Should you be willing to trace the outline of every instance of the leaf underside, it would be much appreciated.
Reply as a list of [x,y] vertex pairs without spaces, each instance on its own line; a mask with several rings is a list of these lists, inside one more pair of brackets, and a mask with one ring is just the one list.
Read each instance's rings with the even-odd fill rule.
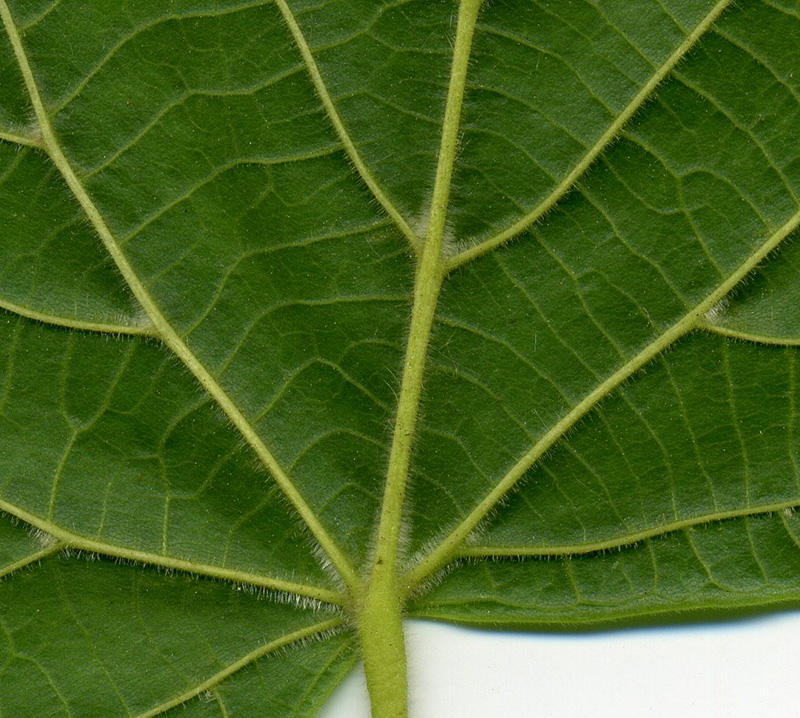
[[[424,245],[445,117],[458,5],[450,0],[214,0],[0,0],[0,423],[0,711],[5,715],[245,716],[313,714],[357,659],[347,607],[370,568],[404,369],[418,257]],[[403,513],[399,569],[409,593],[408,615],[475,624],[573,627],[658,614],[787,604],[800,598],[800,438],[797,433],[800,276],[800,6],[788,0],[570,0],[494,0],[481,9],[472,43],[443,239],[447,271],[433,316]]]

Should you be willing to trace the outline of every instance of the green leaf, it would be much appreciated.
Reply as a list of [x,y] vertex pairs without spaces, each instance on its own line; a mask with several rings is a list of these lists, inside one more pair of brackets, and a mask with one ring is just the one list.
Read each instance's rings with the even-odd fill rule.
[[465,563],[410,609],[415,615],[474,624],[548,626],[579,625],[594,621],[628,619],[670,611],[743,608],[798,600],[797,574],[800,569],[798,521],[791,514],[748,516],[686,529],[649,539],[612,553],[567,556],[548,561],[485,561]]
[[[341,620],[334,616],[323,617],[308,608],[280,604],[220,583],[194,581],[186,575],[166,575],[136,566],[77,557],[48,559],[36,570],[22,570],[13,580],[2,583],[2,649],[4,679],[0,692],[3,710],[15,715],[159,715],[185,703],[196,715],[223,715],[243,700],[257,702],[261,716],[274,708],[304,712],[317,706],[349,662],[349,640],[333,632],[329,641],[313,645],[301,656],[281,652],[284,647],[324,631],[333,631]],[[244,664],[252,666],[229,683],[226,679]],[[198,699],[217,704],[214,713]]]
[[800,9],[789,1],[629,0],[570,1],[172,0],[0,0],[0,221],[0,627],[0,712],[12,715],[312,715],[358,658],[363,660],[375,718],[402,718],[407,706],[402,615],[493,626],[580,626],[670,613],[786,605],[800,598],[800,438],[797,431],[800,264],[800,74],[795,77]]

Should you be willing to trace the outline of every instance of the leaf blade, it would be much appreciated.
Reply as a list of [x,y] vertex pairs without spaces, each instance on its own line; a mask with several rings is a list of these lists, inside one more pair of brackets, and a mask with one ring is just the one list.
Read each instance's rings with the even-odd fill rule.
[[333,586],[292,516],[231,429],[162,348],[135,338],[109,341],[101,335],[65,331],[6,316],[0,325],[3,347],[0,357],[3,385],[2,445],[0,499],[6,510],[77,547],[241,581],[244,577],[277,589],[310,587],[331,598]]
[[45,148],[86,214],[128,286],[149,317],[157,334],[181,360],[224,411],[256,452],[336,567],[345,582],[351,587],[357,586],[358,582],[354,568],[318,518],[270,450],[241,411],[230,398],[223,388],[196,357],[162,313],[136,272],[64,153],[53,131],[50,119],[43,103],[16,25],[5,0],[0,0],[0,13],[30,95],[42,135]]
[[[800,92],[783,55],[800,32],[796,12],[773,3],[673,2],[534,3],[522,11],[503,0],[483,7],[472,54],[466,51],[459,19],[451,86],[445,101],[454,9],[447,1],[387,3],[225,2],[210,9],[200,0],[119,4],[0,0],[0,9],[44,140],[16,122],[0,123],[0,189],[19,195],[6,211],[16,233],[7,257],[46,276],[0,274],[2,398],[2,507],[75,547],[330,601],[350,611],[366,645],[364,598],[388,574],[390,612],[401,625],[395,573],[409,570],[413,612],[442,618],[545,625],[555,621],[582,623],[663,612],[796,600],[793,518],[760,515],[798,505],[792,270],[774,281],[793,261],[789,241],[800,222],[796,119]],[[308,653],[312,699],[306,702],[295,679],[281,710],[310,710],[349,662],[345,649]],[[238,671],[229,694],[205,677],[186,711],[225,716],[241,685],[240,715],[257,684]],[[46,248],[76,246],[74,268],[99,254],[96,233],[117,265],[98,263],[94,291]],[[263,485],[267,467],[317,541],[310,548],[292,515]],[[376,523],[389,453],[387,504],[386,521]],[[748,278],[757,273],[770,296],[748,295]],[[79,32],[85,39],[73,62],[59,62]],[[428,235],[415,269],[408,254],[418,235]],[[37,200],[37,186],[62,197],[60,208]],[[652,564],[665,565],[668,587],[660,594]],[[596,549],[623,547],[616,565]],[[463,0],[458,13],[478,12],[479,0]],[[64,179],[49,182],[46,154]],[[170,350],[195,377],[169,366]],[[784,347],[738,346],[729,337]],[[145,711],[170,712],[175,696]],[[505,113],[515,98],[531,113]],[[427,582],[452,562],[439,587]],[[82,210],[95,232],[76,226]],[[31,552],[7,564],[37,563]],[[514,566],[499,555],[530,556]],[[504,607],[501,584],[516,601]],[[549,570],[534,555],[555,557]]]
[[[623,128],[644,103],[651,97],[654,91],[718,19],[730,4],[730,0],[721,0],[708,11],[679,45],[656,69],[651,76],[596,140],[557,184],[534,208],[515,221],[492,236],[483,239],[473,246],[463,249],[450,259],[449,268],[455,269],[513,240],[538,221],[558,204],[607,147],[615,140]],[[517,39],[512,35],[509,39]],[[458,234],[464,236],[464,231]]]
[[544,560],[478,561],[460,566],[426,596],[416,601],[410,611],[415,616],[473,624],[516,625],[546,630],[566,625],[573,627],[629,620],[642,620],[662,613],[673,620],[679,612],[709,612],[775,605],[794,606],[799,598],[796,579],[797,553],[796,534],[787,532],[781,515],[762,515],[714,523],[689,529],[609,553]]
[[[4,709],[26,711],[32,708],[54,715],[89,714],[95,710],[154,716],[197,695],[279,647],[330,629],[341,622],[336,616],[316,616],[314,611],[263,601],[224,584],[192,581],[184,576],[165,576],[134,566],[81,559],[48,559],[36,570],[19,573],[2,584],[6,678],[1,689]],[[76,681],[75,663],[82,664],[83,677]],[[36,608],[48,607],[48,615],[36,617]],[[142,671],[148,671],[149,681],[140,681]],[[257,706],[262,700],[251,692],[250,696]]]

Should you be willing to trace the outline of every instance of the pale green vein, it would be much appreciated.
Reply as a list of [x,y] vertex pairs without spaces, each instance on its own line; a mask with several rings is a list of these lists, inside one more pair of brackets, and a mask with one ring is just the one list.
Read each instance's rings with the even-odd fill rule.
[[731,291],[771,252],[800,225],[800,211],[797,211],[710,294],[668,329],[649,344],[634,357],[601,383],[550,429],[512,468],[456,528],[425,558],[407,574],[405,580],[408,587],[413,588],[444,566],[453,556],[466,538],[498,503],[520,480],[529,469],[584,416],[617,387],[677,340],[696,328],[708,312]]
[[345,602],[345,597],[338,592],[323,588],[266,576],[260,574],[217,566],[145,551],[131,549],[86,537],[64,529],[53,522],[29,512],[0,498],[0,510],[12,515],[55,538],[59,543],[61,548],[69,548],[137,562],[167,569],[172,569],[236,583],[247,584],[271,590],[303,596],[326,603],[341,605]]
[[383,506],[377,540],[376,557],[391,565],[396,561],[403,502],[431,331],[439,293],[443,278],[443,246],[452,175],[458,144],[458,135],[472,38],[481,0],[462,0],[439,154],[426,238],[416,276],[413,305],[404,368],[389,460]]
[[477,258],[508,242],[535,223],[548,212],[566,195],[602,152],[617,136],[624,126],[639,109],[651,96],[653,91],[670,73],[730,4],[733,0],[720,0],[678,47],[663,63],[582,158],[554,189],[530,212],[496,235],[451,257],[447,265],[448,272]]
[[785,501],[742,509],[714,512],[663,524],[639,531],[602,540],[572,544],[545,546],[522,545],[494,546],[490,545],[466,546],[458,550],[457,557],[562,557],[585,554],[629,546],[645,540],[691,527],[733,518],[738,518],[761,515],[800,507],[800,497]]
[[407,239],[416,253],[421,252],[421,242],[419,237],[387,195],[362,158],[339,114],[323,79],[310,47],[295,17],[286,0],[275,0],[278,7],[291,33],[307,67],[311,79],[333,126],[349,157],[362,179],[376,199]]
[[0,308],[11,313],[46,324],[64,328],[116,335],[124,335],[152,337],[156,337],[157,335],[152,325],[130,325],[95,322],[91,322],[40,312],[0,298]]
[[[212,9],[200,9],[196,12],[164,13],[148,22],[135,26],[130,26],[128,34],[123,34],[115,45],[107,48],[105,53],[94,66],[85,74],[77,85],[66,89],[71,93],[67,96],[60,98],[57,104],[51,105],[51,110],[54,115],[60,114],[100,73],[112,60],[123,47],[145,33],[168,23],[197,20],[204,18],[218,18],[255,8],[259,8],[270,4],[271,0],[256,0],[250,3],[233,3],[231,7],[222,7],[218,5]],[[22,28],[23,34],[28,30],[27,26]]]
[[[53,472],[53,481],[48,504],[47,520],[52,520],[55,512],[55,506],[60,482],[66,465],[71,455],[73,449],[78,438],[79,432],[73,429],[72,435],[66,445],[63,451],[60,459]],[[67,368],[68,360],[64,365],[64,371]],[[61,395],[64,396],[63,385]],[[62,413],[64,413],[64,408],[62,403]]]
[[697,328],[704,331],[743,341],[760,344],[779,346],[800,346],[800,337],[783,337],[773,336],[739,330],[715,324],[707,318],[697,323]]
[[216,401],[253,449],[302,518],[347,585],[354,590],[359,584],[359,580],[351,564],[248,420],[216,380],[192,352],[164,316],[131,265],[108,226],[64,154],[53,130],[15,23],[5,0],[0,0],[0,13],[21,70],[41,131],[44,147],[94,227],[104,245],[135,296],[150,319],[157,334],[195,376],[204,388]]
[[751,550],[751,554],[762,575],[765,584],[770,584],[770,578],[761,558],[758,554],[758,550],[756,546],[752,531],[752,526],[750,521],[746,521],[745,524],[747,535]]
[[135,716],[135,718],[153,718],[185,703],[195,697],[212,690],[227,678],[261,658],[291,644],[303,641],[339,628],[343,622],[343,618],[333,618],[296,631],[276,639],[257,648],[242,657],[205,681],[196,685],[177,696],[149,710]]
[[460,0],[452,65],[426,238],[417,265],[411,318],[383,497],[368,588],[359,609],[359,634],[368,685],[379,687],[370,691],[373,716],[407,716],[406,663],[397,568],[404,502],[431,332],[439,294],[445,273],[443,247],[453,168],[457,151],[462,106],[473,36],[482,0]]
[[213,695],[217,703],[223,718],[230,718],[230,715],[228,711],[224,701],[218,690],[214,690]]
[[691,527],[682,531],[690,548],[692,553],[708,578],[709,584],[721,590],[726,590],[726,587],[715,578],[711,567],[707,561],[700,552],[693,537],[694,529]]
[[[130,716],[130,709],[118,682],[112,674],[111,666],[102,658],[101,651],[91,631],[87,629],[85,623],[78,615],[62,580],[54,580],[51,585],[57,594],[60,604],[68,615],[72,623],[78,630],[89,648],[90,656],[100,668],[108,685],[111,689],[119,702],[124,708],[126,713]],[[136,600],[136,611],[137,617],[151,643],[154,643],[142,620],[137,595]]]
[[41,138],[30,135],[25,135],[8,131],[4,131],[0,130],[0,140],[16,144],[23,146],[41,149],[43,148],[43,142]]
[[[741,425],[742,419],[738,410],[735,386],[732,380],[726,383],[727,403],[730,410],[731,421],[739,448],[743,473],[746,504],[750,502],[751,494],[751,466],[750,455],[748,451],[748,445],[741,431]],[[733,376],[730,364],[730,343],[723,343],[721,347],[722,361],[722,366],[725,375],[729,378]]]
[[59,542],[55,542],[37,551],[27,555],[13,562],[0,567],[0,578],[8,575],[19,569],[37,562],[44,558],[65,549],[65,545]]

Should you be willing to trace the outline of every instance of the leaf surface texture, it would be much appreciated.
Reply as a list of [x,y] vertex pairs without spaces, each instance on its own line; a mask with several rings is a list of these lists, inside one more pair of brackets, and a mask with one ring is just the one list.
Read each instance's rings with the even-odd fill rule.
[[[408,468],[399,472],[402,512],[391,527],[400,539],[397,564],[411,615],[470,623],[575,626],[667,612],[764,606],[796,601],[800,592],[798,412],[800,161],[800,11],[792,2],[684,0],[492,1],[477,16],[462,89],[451,77],[458,5],[450,0],[155,1],[0,0],[5,31],[0,38],[0,432],[1,711],[24,716],[19,695],[35,695],[37,715],[312,715],[357,658],[347,612],[369,575],[404,396],[413,394]],[[431,237],[442,244],[440,288],[426,295],[420,288]],[[409,368],[419,314],[430,317],[419,378]]]

